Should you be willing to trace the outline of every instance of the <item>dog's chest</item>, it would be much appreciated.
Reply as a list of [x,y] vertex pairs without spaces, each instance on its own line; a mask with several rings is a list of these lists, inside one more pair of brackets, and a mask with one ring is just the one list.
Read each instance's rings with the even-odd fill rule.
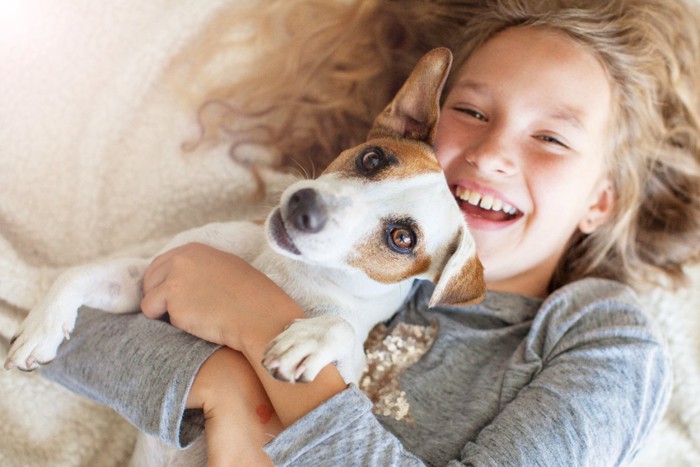
[[376,323],[387,320],[399,308],[410,288],[410,283],[390,284],[380,284],[361,274],[350,274],[343,271],[291,260],[266,249],[252,261],[252,265],[264,273],[296,301],[309,317],[329,313],[341,316],[353,325],[359,335],[366,335]]

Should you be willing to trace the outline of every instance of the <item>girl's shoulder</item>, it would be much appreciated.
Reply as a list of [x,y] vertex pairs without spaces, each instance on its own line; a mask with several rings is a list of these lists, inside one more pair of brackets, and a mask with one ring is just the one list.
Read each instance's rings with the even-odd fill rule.
[[641,308],[642,304],[638,295],[632,288],[618,281],[607,279],[591,277],[587,277],[570,283],[563,286],[551,293],[543,302],[543,307],[567,305],[569,307],[580,307],[586,305],[596,305],[601,306],[606,304],[609,306],[620,305],[636,306]]
[[[526,296],[507,292],[487,291],[485,298],[481,303],[465,307],[453,306],[437,307],[437,311],[446,310],[457,310],[461,309],[473,313],[495,314],[509,321],[519,321],[531,319],[536,315],[568,310],[572,312],[585,307],[635,307],[641,310],[642,306],[639,298],[634,290],[621,282],[607,279],[593,278],[585,278],[570,283],[556,290],[544,299]],[[414,283],[413,288],[402,308],[415,308],[419,310],[426,310],[435,286],[432,282],[419,280]],[[508,314],[516,314],[510,319],[506,319]]]
[[581,346],[594,341],[607,341],[614,345],[635,341],[664,346],[659,328],[645,308],[640,298],[633,289],[619,282],[605,279],[585,278],[566,285],[557,290],[544,300],[533,320],[530,335],[535,336],[552,346],[559,346],[565,342],[567,347]]
[[427,281],[420,281],[414,284],[414,288],[399,314],[401,320],[428,322],[437,316],[448,316],[456,319],[463,318],[470,322],[476,317],[492,318],[511,324],[530,322],[534,332],[551,332],[554,328],[564,333],[564,329],[584,324],[599,323],[600,326],[629,325],[653,330],[655,327],[640,298],[632,288],[618,281],[596,278],[584,278],[561,287],[544,299],[524,296],[510,293],[489,291],[482,303],[466,307],[446,306],[430,308],[428,304],[434,285]]

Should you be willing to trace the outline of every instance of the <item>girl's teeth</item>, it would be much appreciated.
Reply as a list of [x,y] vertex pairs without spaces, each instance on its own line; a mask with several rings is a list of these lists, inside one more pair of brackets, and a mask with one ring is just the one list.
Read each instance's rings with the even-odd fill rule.
[[467,200],[470,204],[474,205],[478,205],[480,200],[481,196],[478,192],[471,192],[469,195],[468,200]]
[[481,200],[480,205],[481,208],[486,209],[491,209],[494,203],[494,199],[493,196],[489,195],[484,195]]
[[499,199],[495,198],[491,195],[482,195],[478,192],[472,191],[459,186],[455,188],[455,193],[456,197],[475,206],[479,206],[483,209],[498,211],[502,210],[504,212],[510,215],[515,215],[518,211],[512,206],[503,202]]

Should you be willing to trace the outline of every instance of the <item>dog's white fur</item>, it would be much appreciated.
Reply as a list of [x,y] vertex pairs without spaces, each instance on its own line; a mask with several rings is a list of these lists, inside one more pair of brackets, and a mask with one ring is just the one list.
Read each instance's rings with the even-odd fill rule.
[[[311,381],[326,364],[336,362],[347,382],[357,382],[365,365],[363,343],[374,324],[388,319],[404,300],[415,277],[437,282],[431,303],[464,304],[480,299],[484,292],[482,272],[473,241],[431,149],[439,110],[439,96],[450,66],[451,54],[445,49],[436,49],[423,58],[394,100],[377,119],[366,143],[343,152],[317,180],[300,180],[283,192],[280,203],[263,225],[252,222],[215,223],[177,235],[162,251],[195,241],[239,255],[267,275],[295,299],[309,316],[293,323],[271,343],[264,362],[275,378],[291,381]],[[140,305],[143,273],[152,259],[122,258],[108,262],[77,267],[62,273],[40,304],[32,310],[20,327],[4,366],[28,371],[53,360],[63,339],[69,337],[81,305],[116,313],[134,312]],[[394,240],[415,242],[407,248],[392,246]]]

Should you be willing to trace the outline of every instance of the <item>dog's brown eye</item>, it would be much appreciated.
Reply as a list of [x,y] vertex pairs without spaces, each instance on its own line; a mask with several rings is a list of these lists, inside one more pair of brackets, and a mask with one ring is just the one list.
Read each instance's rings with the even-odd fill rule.
[[378,152],[374,151],[370,151],[362,155],[361,160],[361,165],[364,170],[370,172],[377,168],[381,164],[382,156]]
[[363,148],[357,155],[355,159],[356,168],[359,174],[369,179],[372,179],[382,173],[386,167],[398,164],[399,160],[395,155],[381,147],[377,146]]
[[394,226],[387,231],[388,235],[389,245],[396,251],[400,253],[408,253],[412,251],[415,245],[416,238],[414,233],[410,228],[403,226]]
[[397,162],[393,156],[388,156],[380,147],[367,147],[356,157],[356,164],[359,172],[365,175],[370,176],[374,174],[388,164]]
[[391,233],[392,242],[399,248],[406,249],[411,248],[413,244],[413,240],[409,230],[404,228],[396,228]]

